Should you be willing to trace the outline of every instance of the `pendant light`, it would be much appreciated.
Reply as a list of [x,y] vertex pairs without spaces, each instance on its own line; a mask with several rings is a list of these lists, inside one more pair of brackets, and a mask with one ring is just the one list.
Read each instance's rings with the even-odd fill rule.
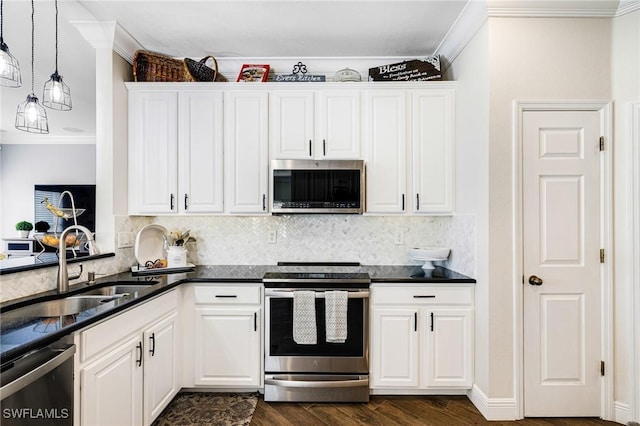
[[21,74],[19,64],[16,58],[10,53],[7,45],[3,39],[3,0],[0,0],[0,86],[11,87],[21,87]]
[[34,93],[34,15],[35,13],[34,0],[31,0],[32,13],[31,16],[31,40],[32,44],[31,55],[31,93],[27,96],[26,101],[18,105],[15,126],[17,129],[33,133],[45,134],[49,133],[47,116],[43,107],[39,104],[38,99]]
[[63,82],[62,77],[58,73],[58,1],[55,0],[56,17],[55,26],[55,70],[50,79],[45,83],[44,88],[42,104],[46,107],[57,110],[67,111],[72,109],[70,90],[68,86]]

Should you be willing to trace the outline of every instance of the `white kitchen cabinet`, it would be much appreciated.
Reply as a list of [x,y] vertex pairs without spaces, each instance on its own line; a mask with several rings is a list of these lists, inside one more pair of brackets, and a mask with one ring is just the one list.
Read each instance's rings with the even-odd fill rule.
[[142,425],[143,413],[143,407],[141,403],[143,395],[143,372],[139,364],[142,357],[142,344],[138,336],[127,340],[103,356],[96,362],[82,369],[80,373],[80,389],[81,411],[80,424],[85,426],[100,425]]
[[423,373],[422,383],[431,388],[440,388],[459,387],[468,388],[472,386],[473,350],[472,344],[473,340],[472,335],[473,312],[471,308],[458,309],[446,308],[430,308],[422,311],[429,324],[422,350],[426,364]]
[[249,308],[220,309],[212,308],[199,308],[195,310],[196,319],[195,326],[196,337],[194,350],[195,358],[195,385],[224,386],[241,386],[260,387],[260,331],[258,327],[258,319],[261,315],[261,308]]
[[416,325],[418,309],[383,309],[373,308],[372,313],[372,328],[375,332],[371,332],[371,352],[376,355],[371,357],[371,383],[373,387],[417,387],[419,382],[418,356],[418,335]]
[[271,159],[361,159],[360,144],[361,115],[360,110],[360,90],[325,90],[313,91],[291,90],[271,90],[269,94]]
[[364,154],[366,165],[366,212],[386,214],[391,213],[402,213],[406,211],[407,179],[407,93],[403,90],[369,90],[364,93]]
[[129,154],[128,158],[129,190],[129,214],[158,214],[176,212],[177,185],[178,125],[177,117],[178,95],[175,91],[169,92],[152,90],[154,91],[134,91],[129,93]]
[[169,403],[181,388],[180,377],[181,354],[180,350],[179,315],[177,311],[179,304],[178,290],[174,290],[75,334],[75,342],[80,351],[76,367],[76,375],[79,379],[79,384],[76,388],[76,403],[79,407],[80,425],[150,425]]
[[436,392],[440,390],[469,389],[473,382],[473,289],[472,285],[458,284],[448,285],[442,284],[373,284],[371,291],[372,304],[371,339],[371,388],[382,393],[386,390],[401,391],[405,393]]
[[412,117],[411,142],[412,172],[412,213],[452,213],[454,209],[454,122],[455,110],[453,89],[411,90],[412,105],[411,110]]
[[129,87],[129,214],[218,213],[223,211],[223,113],[222,92],[210,90],[188,91],[164,88],[137,90],[134,85]]
[[145,347],[143,364],[144,368],[144,390],[143,394],[144,418],[144,425],[150,425],[170,402],[180,389],[178,370],[179,351],[178,342],[178,313],[174,312],[147,329],[143,334]]
[[225,198],[226,211],[233,214],[255,214],[268,213],[268,174],[269,168],[268,147],[268,93],[261,91],[229,91],[224,93],[224,110],[225,170]]
[[264,366],[262,316],[262,288],[261,284],[241,283],[200,283],[188,285],[185,289],[184,306],[185,312],[192,312],[185,326],[185,341],[183,386],[189,388],[248,389],[254,390],[263,386]]

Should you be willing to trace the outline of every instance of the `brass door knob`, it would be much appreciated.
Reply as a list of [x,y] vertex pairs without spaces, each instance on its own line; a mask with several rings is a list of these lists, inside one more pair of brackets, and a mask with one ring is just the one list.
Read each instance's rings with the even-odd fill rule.
[[543,284],[543,280],[540,278],[534,275],[531,275],[528,280],[529,284],[537,286],[539,286]]

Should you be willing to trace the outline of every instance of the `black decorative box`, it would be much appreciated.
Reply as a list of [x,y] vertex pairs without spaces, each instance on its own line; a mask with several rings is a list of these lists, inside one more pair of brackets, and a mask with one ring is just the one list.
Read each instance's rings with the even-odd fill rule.
[[369,81],[425,81],[442,80],[440,68],[440,60],[439,55],[435,55],[419,59],[375,67],[369,69]]

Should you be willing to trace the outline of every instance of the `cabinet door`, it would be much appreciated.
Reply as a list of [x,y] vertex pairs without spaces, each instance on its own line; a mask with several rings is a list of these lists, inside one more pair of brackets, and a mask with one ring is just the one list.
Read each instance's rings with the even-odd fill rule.
[[127,341],[96,362],[88,366],[80,371],[81,381],[80,389],[81,419],[80,423],[87,426],[94,425],[141,425],[143,420],[142,407],[143,386],[142,343],[137,337]]
[[364,104],[365,148],[367,205],[366,209],[367,213],[402,213],[405,209],[407,161],[406,156],[407,108],[406,96],[404,91],[384,90],[366,92]]
[[424,332],[425,340],[425,346],[422,352],[423,372],[423,382],[426,387],[435,388],[445,388],[449,387],[468,388],[472,387],[473,373],[473,309],[455,309],[435,308],[433,309],[425,309],[427,328]]
[[313,158],[314,116],[314,94],[310,91],[272,91],[269,95],[269,126],[271,151],[271,159],[306,159]]
[[371,388],[400,387],[409,388],[418,386],[418,340],[417,319],[418,313],[417,309],[384,309],[374,308],[372,312],[371,343]]
[[258,308],[231,308],[227,309],[205,308],[195,309],[195,384],[213,386],[260,386],[261,380],[260,321],[262,311]]
[[315,157],[321,159],[361,159],[360,142],[361,115],[360,110],[360,91],[346,91],[324,90],[317,93],[316,122]]
[[179,123],[179,196],[178,204],[181,212],[194,214],[223,212],[223,94],[219,91],[180,92]]
[[264,92],[238,92],[225,92],[225,140],[226,180],[225,187],[227,211],[231,213],[267,213],[268,176],[269,170],[268,143],[268,94]]
[[411,134],[413,167],[412,165],[413,185],[412,204],[414,213],[451,213],[454,209],[454,176],[453,167],[454,145],[454,90],[414,90],[412,94],[412,130]]
[[129,188],[129,214],[177,213],[177,140],[177,113],[178,97],[177,92],[151,91],[147,92],[135,91],[129,95]]
[[179,363],[178,354],[178,313],[173,313],[145,331],[143,337],[145,344],[144,375],[144,425],[150,425],[153,421],[171,401],[178,392],[180,388],[178,377],[178,367]]

